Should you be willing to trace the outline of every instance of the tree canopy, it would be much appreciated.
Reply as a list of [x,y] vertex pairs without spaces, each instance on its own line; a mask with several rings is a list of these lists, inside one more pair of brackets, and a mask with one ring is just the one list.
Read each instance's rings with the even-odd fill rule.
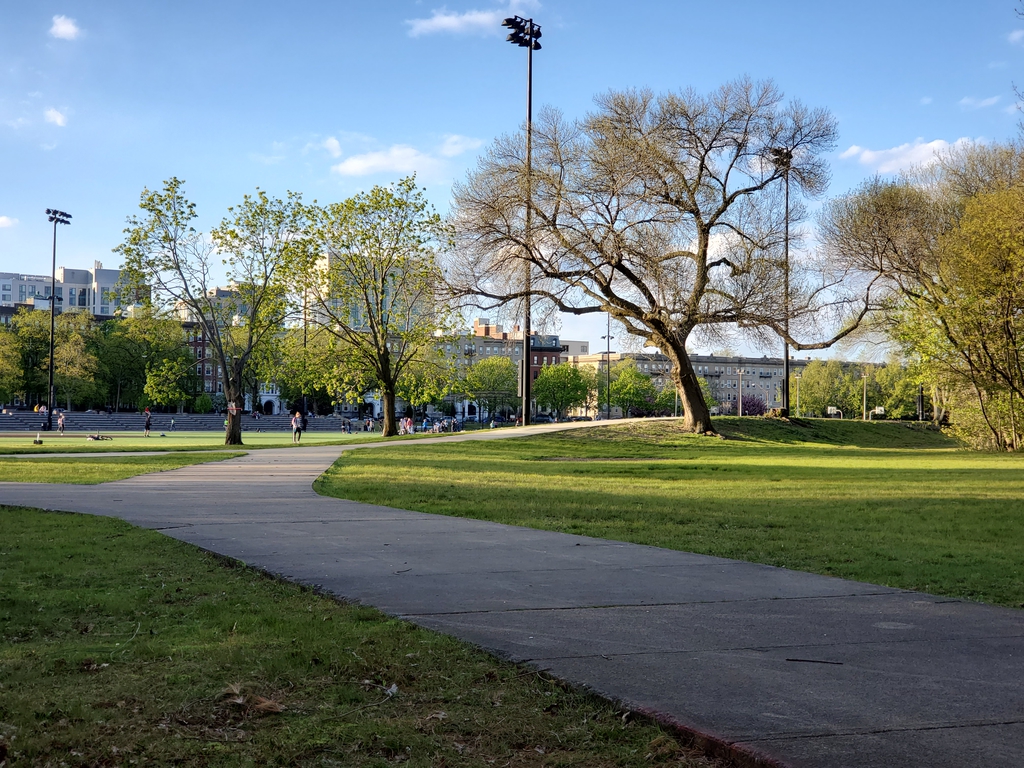
[[[464,183],[455,186],[453,211],[460,247],[448,270],[454,289],[483,308],[522,300],[527,292],[523,276],[527,264],[532,275],[530,295],[562,311],[580,314],[607,312],[647,345],[657,347],[672,360],[674,382],[684,405],[686,429],[713,432],[707,405],[685,348],[691,337],[715,338],[723,326],[784,335],[795,348],[825,346],[852,330],[866,308],[847,292],[843,278],[821,263],[796,260],[789,271],[782,257],[784,241],[783,182],[787,176],[797,195],[818,195],[825,187],[828,175],[822,154],[835,146],[836,124],[829,112],[784,102],[775,85],[742,79],[704,95],[692,90],[656,96],[648,91],[610,92],[598,98],[594,112],[572,122],[547,109],[533,127],[532,171],[528,174],[523,134],[498,139]],[[840,329],[829,340],[812,342],[796,335],[820,333],[823,323]],[[529,205],[532,225],[527,230],[525,212]],[[798,220],[802,212],[798,204],[790,212]],[[783,301],[788,271],[789,301]]]

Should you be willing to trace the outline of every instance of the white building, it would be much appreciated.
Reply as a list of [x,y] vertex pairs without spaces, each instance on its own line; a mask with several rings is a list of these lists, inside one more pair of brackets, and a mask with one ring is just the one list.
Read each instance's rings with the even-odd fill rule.
[[[92,269],[75,269],[64,267],[57,267],[55,291],[58,301],[57,306],[60,311],[88,311],[97,316],[110,316],[121,305],[116,289],[120,276],[120,269],[104,269],[101,262],[95,261]],[[2,272],[0,276],[0,306],[12,307],[16,304],[34,304],[37,297],[48,308],[51,291],[51,277],[16,273]]]

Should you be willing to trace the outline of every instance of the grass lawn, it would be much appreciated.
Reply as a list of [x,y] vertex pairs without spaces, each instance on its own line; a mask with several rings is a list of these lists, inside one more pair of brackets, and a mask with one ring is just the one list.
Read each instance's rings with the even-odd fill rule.
[[586,694],[569,691],[528,670],[496,660],[454,640],[384,616],[369,608],[346,605],[216,558],[175,540],[113,519],[0,507],[0,765],[108,766],[132,764],[226,766],[462,766],[709,766],[648,721],[627,719],[611,705]]
[[[188,451],[225,449],[223,431],[195,432],[184,431],[166,432],[164,436],[154,430],[152,438],[145,438],[139,431],[129,432],[103,432],[114,439],[107,441],[89,441],[85,432],[67,432],[63,437],[55,433],[42,433],[43,446],[33,446],[36,432],[0,437],[0,455],[18,453],[55,453],[145,451]],[[357,442],[378,442],[384,439],[377,433],[305,432],[298,447],[313,445],[330,445]],[[292,447],[291,432],[278,431],[261,433],[242,432],[243,448],[250,449]]]
[[94,484],[127,478],[146,473],[164,471],[200,463],[218,461],[243,455],[239,452],[203,453],[174,452],[162,455],[147,456],[73,457],[0,457],[0,482],[20,482]]
[[899,424],[806,420],[793,425],[766,419],[720,418],[714,422],[727,440],[682,434],[674,421],[643,422],[503,441],[404,447],[346,453],[316,484],[320,493],[405,509],[481,519],[722,556],[1022,608],[1024,602],[1024,456],[967,452],[937,432]]

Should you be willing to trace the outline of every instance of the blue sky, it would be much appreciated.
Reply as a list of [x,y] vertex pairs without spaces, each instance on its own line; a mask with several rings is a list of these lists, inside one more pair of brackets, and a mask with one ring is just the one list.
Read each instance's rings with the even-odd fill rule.
[[[437,209],[446,211],[452,181],[462,177],[494,137],[519,127],[525,112],[525,51],[505,42],[499,20],[510,12],[533,17],[543,27],[543,50],[535,54],[534,105],[555,105],[571,118],[589,110],[594,95],[612,88],[710,89],[741,75],[773,79],[789,97],[832,110],[839,122],[840,144],[832,157],[832,194],[842,194],[875,172],[892,173],[958,140],[999,141],[1018,135],[1014,80],[1024,86],[1024,19],[1016,17],[1013,0],[829,3],[713,2],[577,0],[504,0],[275,2],[16,2],[0,12],[0,270],[49,274],[51,234],[43,209],[54,206],[73,214],[73,224],[59,232],[58,265],[90,266],[95,258],[114,268],[125,217],[136,209],[140,191],[174,175],[184,179],[206,227],[257,186],[281,197],[290,189],[325,203],[417,171]],[[563,335],[598,342],[603,323],[564,321]]]

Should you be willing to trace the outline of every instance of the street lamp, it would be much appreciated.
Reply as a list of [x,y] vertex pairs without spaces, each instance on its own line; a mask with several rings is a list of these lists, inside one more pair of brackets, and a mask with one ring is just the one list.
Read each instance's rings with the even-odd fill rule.
[[800,387],[801,373],[797,372],[795,375],[797,385],[796,398],[796,415],[799,419],[800,415]]
[[541,50],[541,45],[538,41],[542,35],[540,26],[534,23],[532,19],[526,19],[517,15],[503,20],[502,26],[511,29],[506,40],[520,47],[525,47],[528,52],[527,83],[526,160],[527,194],[526,217],[526,246],[527,250],[524,302],[523,350],[522,426],[530,425],[531,407],[531,308],[532,210],[532,55],[534,50]]
[[55,282],[56,242],[57,224],[70,225],[71,214],[54,209],[46,209],[48,221],[53,223],[53,249],[51,279],[50,312],[49,368],[48,377],[47,431],[52,431],[53,409],[55,401],[54,378],[54,366],[55,312],[56,297]]
[[867,411],[867,385],[869,374],[865,372],[861,374],[863,381],[863,405],[862,420],[866,421],[868,420]]
[[738,368],[739,376],[738,380],[739,392],[737,406],[738,406],[737,413],[738,417],[743,415],[742,409],[743,385],[743,375],[744,371],[743,367]]
[[610,420],[610,341],[614,338],[610,333],[610,313],[607,313],[607,335],[600,337],[606,340],[606,420]]
[[774,166],[783,171],[785,186],[784,246],[785,250],[784,261],[784,293],[783,302],[785,335],[783,339],[783,375],[782,408],[784,417],[789,415],[789,349],[788,345],[790,298],[790,257],[789,253],[790,243],[790,189],[789,185],[791,164],[793,157],[792,151],[785,148],[772,148],[770,152]]

